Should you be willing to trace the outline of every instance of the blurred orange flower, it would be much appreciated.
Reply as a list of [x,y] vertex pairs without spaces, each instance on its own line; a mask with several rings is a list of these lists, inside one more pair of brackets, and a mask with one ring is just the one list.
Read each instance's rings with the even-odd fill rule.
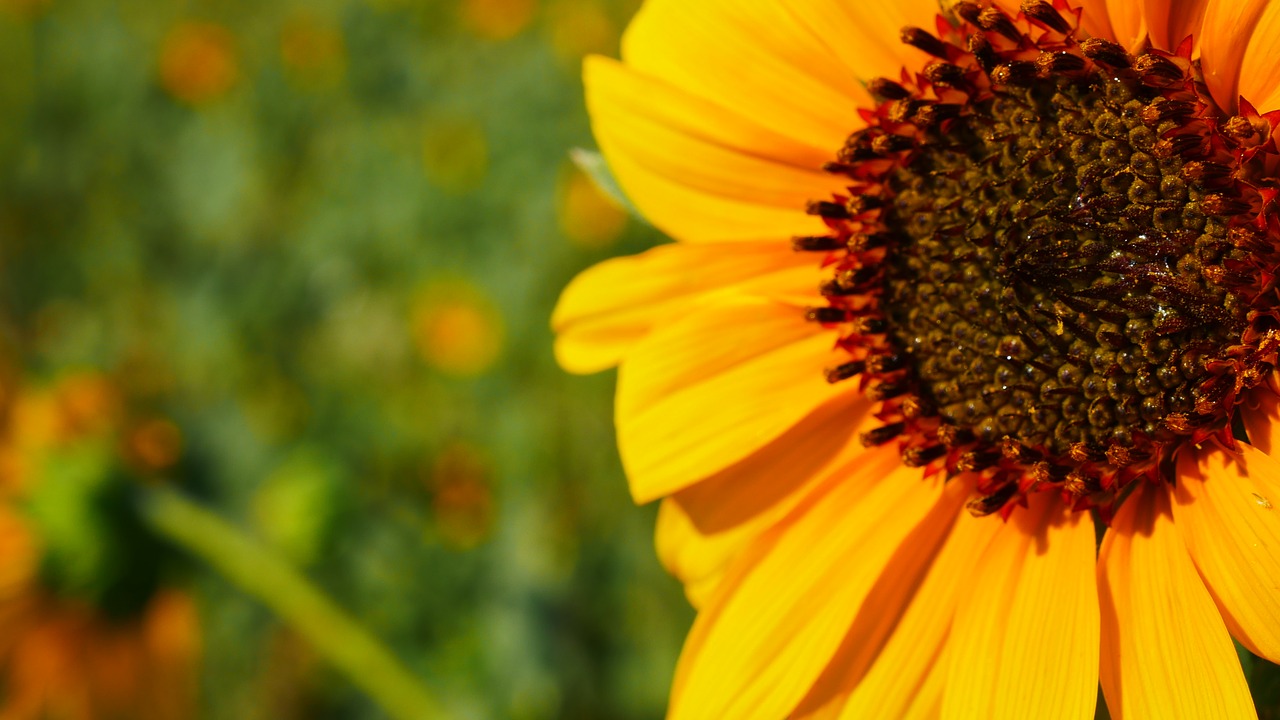
[[174,27],[165,39],[161,50],[159,71],[161,83],[165,90],[176,99],[192,105],[202,105],[221,98],[235,85],[239,73],[233,37],[226,28],[218,24],[203,22],[185,22]]
[[530,23],[537,5],[536,0],[463,0],[460,9],[461,19],[464,25],[479,37],[492,40],[504,40],[515,36]]
[[421,293],[413,312],[413,330],[420,354],[427,363],[443,373],[463,377],[480,375],[487,371],[497,359],[503,344],[504,331],[502,320],[492,302],[475,285],[462,281],[441,281],[429,287]]
[[477,448],[464,443],[455,442],[447,446],[435,460],[428,483],[432,496],[432,510],[438,531],[445,542],[461,549],[467,549],[476,546],[486,538],[493,526],[494,512],[489,463]]

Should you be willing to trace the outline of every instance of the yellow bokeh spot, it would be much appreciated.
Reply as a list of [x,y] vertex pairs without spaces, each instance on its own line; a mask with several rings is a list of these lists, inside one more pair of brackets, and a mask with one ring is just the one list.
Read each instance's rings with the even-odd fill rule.
[[224,26],[202,22],[186,22],[175,26],[164,40],[160,58],[160,80],[165,90],[175,98],[192,105],[201,105],[223,97],[235,85],[239,73],[232,34]]
[[423,148],[423,163],[428,179],[436,186],[450,193],[461,194],[478,188],[483,182],[488,167],[488,145],[482,129],[475,122],[458,120],[442,120],[429,123],[424,131]]
[[607,247],[615,241],[626,225],[627,212],[601,191],[587,174],[569,164],[561,174],[557,197],[557,216],[561,230],[570,241],[583,248],[598,249]]
[[61,412],[55,397],[51,393],[35,391],[23,394],[16,399],[11,410],[10,424],[12,440],[15,446],[23,450],[42,450],[52,447],[60,440],[63,425]]
[[303,87],[316,88],[333,86],[344,76],[346,64],[346,49],[344,39],[340,29],[330,21],[308,13],[299,13],[287,21],[280,34],[280,55],[290,80]]
[[436,283],[422,292],[415,306],[412,319],[414,338],[421,356],[429,365],[446,374],[462,377],[476,376],[485,372],[494,364],[502,349],[504,330],[501,317],[489,299],[471,284],[459,281]]
[[494,522],[494,506],[490,480],[489,462],[478,449],[465,443],[455,442],[445,447],[433,464],[427,486],[431,494],[432,515],[441,538],[448,544],[461,549],[468,549],[476,546],[488,536]]
[[460,7],[461,20],[466,27],[479,37],[491,40],[506,40],[520,33],[531,21],[537,5],[536,0],[462,0]]
[[181,455],[182,445],[182,435],[180,429],[172,422],[163,418],[152,418],[139,423],[129,435],[127,442],[129,451],[133,458],[148,470],[163,470],[175,464]]
[[619,36],[618,25],[609,16],[599,2],[592,0],[561,0],[548,8],[546,28],[550,45],[558,57],[576,70],[580,59],[588,54],[615,54]]

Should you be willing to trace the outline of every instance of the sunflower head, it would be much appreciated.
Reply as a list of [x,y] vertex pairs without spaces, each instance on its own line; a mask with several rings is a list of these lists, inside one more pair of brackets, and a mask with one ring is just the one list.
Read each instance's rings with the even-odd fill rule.
[[1044,2],[1027,2],[1016,18],[995,7],[961,1],[935,34],[915,26],[902,29],[901,40],[933,57],[919,73],[875,79],[869,86],[878,103],[825,169],[846,179],[848,193],[811,201],[808,212],[824,218],[829,234],[796,238],[796,249],[829,253],[831,278],[821,288],[828,305],[810,310],[809,318],[836,329],[851,359],[828,372],[832,382],[860,375],[886,423],[863,436],[870,446],[899,438],[907,465],[985,474],[970,509],[982,514],[1009,509],[1030,491],[1064,491],[1086,506],[1110,507],[1134,478],[1170,479],[1172,454],[1181,446],[1214,437],[1231,446],[1233,409],[1272,369],[1280,318],[1270,298],[1275,249],[1273,117],[1260,117],[1247,105],[1228,118],[1215,106],[1192,59],[1189,40],[1171,52],[1148,48],[1134,55],[1112,40],[1077,37],[1079,14]]

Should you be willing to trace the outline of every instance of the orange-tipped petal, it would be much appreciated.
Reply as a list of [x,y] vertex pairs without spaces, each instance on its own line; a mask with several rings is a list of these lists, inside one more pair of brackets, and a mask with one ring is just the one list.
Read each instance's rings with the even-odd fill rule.
[[1088,512],[1073,512],[1054,495],[1032,495],[1028,509],[1016,509],[979,562],[955,615],[950,642],[950,669],[943,701],[942,718],[1092,718],[1095,710],[1099,655],[1099,615],[1096,585],[1096,539],[1092,517]]
[[1139,50],[1147,39],[1148,29],[1143,3],[1132,0],[1107,0],[1106,7],[1110,26],[1115,40],[1131,52]]
[[1199,720],[1244,720],[1257,718],[1231,637],[1174,524],[1168,488],[1147,485],[1134,492],[1122,505],[1101,545],[1098,572],[1102,637],[1100,678],[1111,716],[1117,720],[1144,720],[1148,718],[1195,718]]
[[550,322],[557,335],[555,349],[557,359],[567,371],[582,373],[595,372],[618,364],[626,352],[657,326],[686,315],[701,304],[727,294],[768,297],[792,302],[822,304],[816,288],[823,275],[813,254],[794,252],[786,241],[713,244],[667,244],[638,255],[607,260],[579,274],[564,290]]
[[1156,48],[1171,51],[1175,50],[1186,37],[1193,36],[1195,40],[1195,48],[1199,47],[1201,39],[1201,24],[1203,20],[1208,0],[1145,0],[1145,15],[1152,45]]
[[722,241],[821,233],[826,229],[820,220],[803,212],[808,200],[828,198],[845,187],[839,178],[821,170],[821,165],[832,157],[839,146],[805,142],[770,130],[752,119],[716,107],[703,99],[609,59],[596,56],[583,63],[586,98],[595,136],[619,184],[647,219],[675,238],[692,241]]
[[1280,453],[1280,395],[1271,388],[1277,379],[1273,377],[1270,382],[1253,390],[1247,401],[1240,406],[1242,418],[1250,445],[1269,455]]
[[1107,7],[1107,0],[1082,0],[1071,4],[1083,9],[1080,21],[1080,27],[1088,36],[1111,40],[1117,40],[1115,31],[1112,27]]
[[844,481],[835,483],[827,494],[796,509],[795,515],[757,543],[734,568],[694,624],[677,668],[669,717],[673,720],[712,718],[779,718],[788,716],[823,671],[881,576],[895,569],[892,562],[901,547],[938,534],[937,522],[960,511],[964,487],[938,479],[920,480],[920,470],[900,466],[885,477],[878,470],[855,463]]
[[1274,41],[1276,33],[1280,31],[1280,3],[1273,3],[1268,0],[1209,0],[1202,23],[1200,44],[1203,77],[1215,101],[1228,112],[1236,111],[1238,96],[1243,95],[1262,113],[1275,106],[1264,109],[1262,88],[1268,96],[1275,86],[1275,80],[1280,70],[1273,61],[1274,56],[1258,52]]
[[[941,503],[912,535],[911,540],[900,546],[867,596],[835,655],[830,660],[826,669],[809,690],[797,711],[801,715],[809,713],[811,708],[828,707],[828,713],[834,715],[852,690],[868,672],[886,646],[898,631],[898,627],[914,596],[926,579],[944,547],[958,516],[957,507]],[[971,495],[975,478],[966,475],[949,481],[948,492],[958,498]]]
[[971,581],[974,571],[1003,523],[961,512],[956,519],[942,548],[936,554],[923,581],[900,617],[893,613],[884,613],[888,621],[897,621],[883,648],[870,648],[872,665],[868,668],[855,656],[852,663],[833,664],[829,671],[831,686],[816,685],[798,711],[801,717],[855,719],[873,717],[899,718],[922,714],[935,717],[940,704],[947,674],[944,654],[958,595]]
[[764,300],[735,297],[703,308],[683,319],[656,330],[632,350],[620,366],[616,406],[616,420],[619,449],[636,502],[646,502],[680,490],[746,458],[783,434],[828,400],[858,390],[852,383],[828,383],[824,369],[839,364],[846,355],[833,349],[833,334],[818,324],[805,321],[803,308]]
[[1239,457],[1218,449],[1184,454],[1179,464],[1179,477],[1174,497],[1173,516],[1201,575],[1220,608],[1231,634],[1255,654],[1280,662],[1280,508],[1280,462],[1245,444]]

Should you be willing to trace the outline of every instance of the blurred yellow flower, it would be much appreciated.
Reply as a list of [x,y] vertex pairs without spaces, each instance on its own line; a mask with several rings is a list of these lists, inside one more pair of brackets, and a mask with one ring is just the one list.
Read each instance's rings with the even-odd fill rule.
[[625,227],[628,213],[604,194],[586,174],[571,164],[566,164],[561,173],[558,189],[557,217],[562,231],[574,244],[587,249],[598,249],[610,246]]
[[233,35],[224,27],[214,23],[189,21],[174,26],[163,41],[159,63],[159,73],[162,86],[174,98],[192,105],[202,105],[221,98],[235,85],[239,73]]
[[489,156],[488,144],[483,131],[474,121],[457,119],[441,119],[428,122],[423,133],[423,152],[422,156],[425,172],[432,184],[449,193],[462,194],[479,188],[483,182],[488,168]]
[[537,7],[537,0],[462,0],[459,9],[461,19],[465,27],[481,38],[492,40],[504,40],[515,36],[529,24]]
[[421,356],[429,365],[446,374],[463,377],[479,375],[489,370],[500,354],[504,339],[504,327],[501,317],[491,301],[480,289],[465,281],[440,281],[429,286],[421,292],[413,311],[412,322],[414,337]]

